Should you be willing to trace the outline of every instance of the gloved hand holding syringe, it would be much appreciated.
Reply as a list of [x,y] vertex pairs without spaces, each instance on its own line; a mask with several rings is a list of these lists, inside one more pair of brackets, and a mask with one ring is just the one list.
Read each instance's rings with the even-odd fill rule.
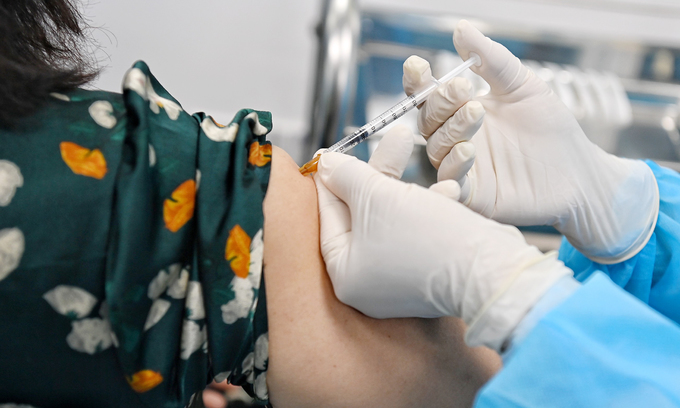
[[[354,132],[323,151],[322,153],[331,152],[337,152],[341,153],[346,152],[365,140],[370,136],[382,129],[425,101],[430,94],[442,84],[461,74],[464,71],[473,65],[479,66],[481,63],[480,57],[471,52],[469,58],[463,63],[442,77],[438,80],[433,78],[431,84],[418,92],[407,97],[383,113]],[[299,168],[301,174],[306,175],[316,171],[320,154],[318,154],[311,160]]]

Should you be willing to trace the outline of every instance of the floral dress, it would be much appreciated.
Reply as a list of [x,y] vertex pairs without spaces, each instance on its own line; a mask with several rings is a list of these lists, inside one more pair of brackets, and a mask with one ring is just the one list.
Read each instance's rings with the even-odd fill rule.
[[225,126],[202,113],[190,114],[154,79],[145,63],[137,62],[124,77],[123,94],[78,89],[66,94],[52,94],[52,101],[31,117],[23,119],[10,129],[0,129],[0,402],[40,407],[183,407],[213,379],[241,385],[260,402],[267,402],[266,372],[268,361],[268,342],[263,267],[263,201],[268,184],[272,148],[264,137],[271,129],[270,113],[243,109]]

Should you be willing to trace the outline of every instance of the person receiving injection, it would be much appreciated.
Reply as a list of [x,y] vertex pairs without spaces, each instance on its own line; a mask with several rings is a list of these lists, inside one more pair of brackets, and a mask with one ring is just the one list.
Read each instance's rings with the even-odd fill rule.
[[[453,79],[431,94],[419,112],[418,125],[427,142],[428,157],[437,169],[439,182],[429,190],[394,179],[399,172],[385,175],[353,157],[333,153],[321,154],[315,180],[317,186],[321,226],[321,250],[338,299],[366,314],[376,318],[457,316],[467,322],[466,341],[469,346],[485,345],[502,353],[506,365],[476,396],[476,407],[516,406],[531,407],[560,406],[680,406],[680,264],[675,260],[680,244],[680,175],[653,163],[619,158],[606,153],[589,141],[570,112],[548,87],[503,46],[488,39],[464,20],[455,29],[454,43],[463,60],[473,52],[481,57],[481,66],[471,68],[490,84],[490,94],[472,101],[471,87],[465,79]],[[544,254],[526,243],[517,228],[502,223],[518,225],[552,225],[566,237],[559,254]],[[410,95],[431,77],[428,63],[413,57],[404,64],[404,89]],[[396,164],[413,149],[410,137],[394,138],[395,129],[382,147],[392,152]]]

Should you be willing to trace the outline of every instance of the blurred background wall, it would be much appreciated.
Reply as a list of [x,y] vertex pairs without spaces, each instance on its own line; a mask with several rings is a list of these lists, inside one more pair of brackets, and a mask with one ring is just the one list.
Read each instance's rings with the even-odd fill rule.
[[[195,1],[165,0],[100,0],[86,4],[84,12],[95,29],[93,34],[100,47],[96,52],[104,71],[94,85],[101,89],[119,91],[122,75],[136,59],[145,59],[159,80],[183,105],[188,112],[204,111],[227,123],[239,108],[247,107],[272,111],[274,115],[273,140],[296,155],[296,143],[308,132],[317,45],[315,29],[321,15],[321,0],[199,0]],[[360,7],[373,10],[410,11],[433,14],[448,13],[482,20],[488,23],[560,32],[579,41],[588,42],[592,39],[637,42],[680,48],[680,1],[673,0],[359,0]]]
[[275,134],[279,137],[297,137],[305,132],[308,116],[315,50],[314,26],[320,14],[320,3],[312,0],[289,0],[281,1],[251,0],[243,1],[221,0],[102,0],[85,5],[84,12],[94,27],[93,35],[100,47],[96,54],[104,71],[94,85],[105,90],[118,91],[125,71],[138,59],[146,61],[154,74],[169,92],[173,94],[188,112],[205,111],[222,123],[229,122],[238,109],[245,107],[274,112]]

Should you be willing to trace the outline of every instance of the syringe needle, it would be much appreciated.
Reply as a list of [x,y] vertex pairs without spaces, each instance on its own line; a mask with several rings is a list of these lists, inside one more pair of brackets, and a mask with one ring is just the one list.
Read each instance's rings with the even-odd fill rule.
[[[439,85],[448,81],[473,65],[480,65],[481,61],[478,55],[471,52],[469,58],[463,63],[442,77],[438,80],[434,79],[428,87],[404,99],[374,119],[330,147],[323,152],[337,152],[344,153],[365,140],[370,136],[401,117],[406,113],[421,104]],[[316,172],[320,154],[317,154],[314,158],[299,168],[301,174],[305,175]]]

